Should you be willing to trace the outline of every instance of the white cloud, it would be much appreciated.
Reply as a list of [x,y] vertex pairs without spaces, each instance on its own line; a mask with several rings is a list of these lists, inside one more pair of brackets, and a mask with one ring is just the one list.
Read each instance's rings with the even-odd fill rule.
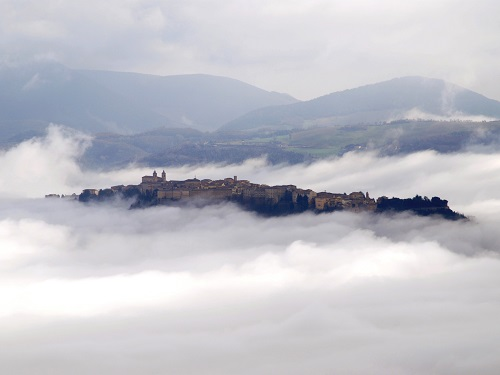
[[0,173],[3,177],[0,181],[0,196],[6,196],[39,197],[49,193],[52,189],[56,189],[67,184],[71,184],[71,180],[80,179],[80,170],[75,162],[83,153],[85,149],[90,143],[90,138],[73,130],[55,126],[50,126],[48,130],[47,136],[43,138],[35,138],[22,143],[0,153]]
[[[500,183],[500,155],[496,152],[487,153],[479,152],[440,154],[433,151],[426,151],[402,156],[380,157],[373,153],[349,153],[340,158],[326,159],[311,164],[293,165],[268,165],[265,159],[251,159],[239,165],[219,165],[215,164],[177,167],[157,166],[158,170],[166,169],[168,179],[206,178],[217,179],[236,175],[240,178],[271,185],[294,184],[301,188],[310,188],[316,191],[346,192],[357,191],[369,192],[372,197],[387,196],[412,197],[417,194],[430,197],[437,196],[449,200],[451,207],[470,215],[480,215],[489,210],[481,203],[487,201],[493,206],[497,200],[497,187]],[[91,141],[90,137],[59,126],[52,126],[45,137],[37,138],[24,142],[0,154],[0,174],[7,177],[0,179],[0,197],[36,198],[51,193],[65,194],[78,193],[85,188],[105,188],[120,184],[138,184],[142,175],[151,174],[151,169],[132,167],[127,169],[104,172],[80,169],[77,161]]]
[[[228,373],[302,373],[306,370],[368,373],[389,371],[457,373],[494,371],[498,363],[494,345],[488,345],[498,334],[495,323],[499,306],[496,290],[500,265],[497,255],[480,252],[481,238],[474,236],[477,224],[443,223],[405,217],[396,220],[349,214],[297,216],[265,220],[231,207],[209,207],[201,210],[165,208],[130,212],[123,207],[94,207],[42,200],[29,208],[20,203],[1,214],[12,219],[0,221],[0,243],[24,249],[28,243],[41,245],[3,265],[0,287],[3,350],[0,355],[2,367],[20,374],[37,372],[28,366],[50,368],[52,373],[63,374],[77,367],[77,373],[98,372],[136,374],[155,368],[167,369],[183,374],[207,372]],[[454,241],[477,247],[471,255],[461,254]],[[494,226],[481,228],[498,242]],[[79,366],[84,352],[88,366]],[[117,353],[121,353],[115,362],[106,361]],[[41,232],[51,233],[40,240]]]
[[341,191],[369,187],[374,195],[440,195],[477,218],[470,222],[452,222],[404,215],[392,217],[345,213],[319,215],[309,214],[263,219],[229,204],[195,208],[161,207],[129,211],[127,202],[93,206],[62,200],[28,199],[47,187],[61,191],[87,183],[102,187],[139,180],[144,170],[132,169],[99,174],[78,169],[76,161],[88,139],[54,126],[45,138],[25,142],[0,156],[1,181],[22,177],[26,165],[37,165],[37,174],[31,190],[19,183],[3,184],[0,205],[0,372],[32,374],[48,371],[52,374],[119,374],[168,373],[185,374],[214,373],[220,374],[387,373],[494,374],[500,365],[497,347],[500,269],[498,221],[500,204],[497,198],[499,155],[418,153],[402,157],[380,158],[370,154],[354,154],[305,166],[267,166],[263,160],[252,160],[237,166],[203,166],[168,169],[171,178],[224,177],[229,174],[269,183],[291,183],[320,190]]
[[469,115],[464,113],[460,111],[448,111],[445,116],[436,115],[431,113],[427,113],[417,108],[413,108],[412,110],[406,112],[399,115],[393,117],[390,121],[398,120],[403,119],[426,120],[443,121],[469,121],[473,122],[492,121],[498,120],[499,119],[491,117],[480,115]]
[[22,88],[23,91],[29,91],[34,90],[43,85],[44,81],[45,80],[41,79],[39,74],[37,72],[36,74],[32,76],[32,77]]

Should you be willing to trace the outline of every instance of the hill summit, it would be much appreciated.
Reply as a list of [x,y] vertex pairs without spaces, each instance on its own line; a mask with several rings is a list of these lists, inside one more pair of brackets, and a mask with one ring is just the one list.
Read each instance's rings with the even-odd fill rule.
[[302,189],[292,185],[271,186],[264,184],[258,184],[239,179],[235,176],[219,180],[204,179],[200,180],[196,178],[180,181],[166,179],[166,173],[163,169],[160,177],[155,170],[151,176],[143,176],[140,185],[120,185],[105,189],[85,189],[79,196],[80,202],[107,201],[116,197],[135,198],[131,208],[142,208],[160,205],[188,205],[201,206],[226,202],[233,202],[246,209],[268,216],[277,216],[301,213],[307,211],[318,213],[341,211],[356,212],[397,212],[408,211],[421,216],[437,215],[450,220],[466,219],[464,216],[453,211],[448,207],[448,202],[437,197],[430,198],[417,196],[410,199],[405,199],[381,197],[376,200],[361,192],[344,193],[316,192],[310,189]]
[[405,119],[468,120],[480,121],[500,119],[500,102],[488,98],[472,91],[442,80],[413,76],[400,78],[347,90],[333,93],[308,101],[279,106],[258,109],[228,123],[221,129],[228,130],[241,130],[261,128],[304,128],[315,126],[350,125],[354,124],[386,122]]
[[182,75],[164,76],[104,71],[74,70],[53,61],[43,61],[12,66],[0,64],[0,141],[24,134],[38,135],[51,123],[60,124],[89,133],[111,132],[123,134],[138,133],[162,127],[175,128],[192,128],[202,131],[211,131],[231,120],[259,107],[293,103],[297,100],[288,95],[267,91],[235,79],[208,75]]

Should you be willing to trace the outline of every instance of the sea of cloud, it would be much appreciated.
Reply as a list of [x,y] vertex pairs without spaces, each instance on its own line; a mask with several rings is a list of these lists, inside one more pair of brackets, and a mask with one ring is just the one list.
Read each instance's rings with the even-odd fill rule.
[[408,215],[390,216],[343,213],[316,215],[309,213],[277,218],[262,218],[230,204],[193,208],[158,207],[142,210],[128,210],[130,201],[91,206],[68,200],[40,198],[46,193],[77,193],[84,187],[102,188],[121,183],[133,184],[152,171],[134,167],[112,172],[84,171],[77,162],[91,139],[53,126],[44,138],[30,140],[0,154],[0,373],[20,374],[232,374],[374,374],[497,374],[500,367],[499,328],[500,304],[500,272],[498,220],[500,216],[500,154],[474,153],[441,155],[430,151],[397,157],[378,157],[374,154],[353,154],[308,165],[270,167],[263,158],[238,165],[210,165],[176,168],[165,167],[170,179],[229,177],[233,175],[259,183],[282,184],[336,192],[369,191],[371,196],[438,196],[450,200],[450,207],[474,218],[470,221],[454,222]]

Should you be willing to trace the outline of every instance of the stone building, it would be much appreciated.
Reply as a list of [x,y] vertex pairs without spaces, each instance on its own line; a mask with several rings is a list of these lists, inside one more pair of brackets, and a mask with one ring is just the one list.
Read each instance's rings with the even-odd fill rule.
[[362,192],[355,192],[348,194],[344,194],[321,192],[315,198],[315,209],[318,211],[332,211],[343,210],[356,212],[365,211],[374,211],[377,205],[376,200],[369,198],[368,192],[366,197]]
[[[349,194],[343,194],[323,192],[317,193],[310,189],[301,189],[293,185],[283,185],[273,186],[252,183],[247,180],[238,180],[237,176],[216,180],[205,179],[201,180],[194,178],[181,181],[173,180],[167,181],[164,169],[160,178],[155,170],[151,176],[143,176],[140,184],[126,186],[120,185],[111,187],[110,192],[115,193],[124,193],[138,191],[143,195],[142,199],[149,205],[160,204],[168,204],[173,201],[193,199],[214,202],[225,200],[237,202],[260,212],[268,212],[282,214],[312,210],[319,212],[328,212],[341,210],[358,212],[363,211],[375,211],[377,204],[374,199],[369,198],[368,193],[356,192]],[[87,195],[98,196],[99,192],[95,189],[87,189],[83,192]]]

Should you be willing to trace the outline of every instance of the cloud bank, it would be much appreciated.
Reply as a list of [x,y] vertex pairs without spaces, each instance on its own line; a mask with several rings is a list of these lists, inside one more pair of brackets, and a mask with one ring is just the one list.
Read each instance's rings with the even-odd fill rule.
[[291,183],[320,191],[369,190],[374,195],[439,195],[477,219],[464,223],[401,215],[396,217],[343,213],[319,215],[307,214],[278,218],[261,218],[229,204],[198,209],[161,207],[128,211],[126,202],[88,207],[71,201],[34,198],[45,186],[63,192],[91,183],[104,188],[117,181],[137,184],[143,170],[133,168],[105,174],[79,170],[77,159],[87,140],[53,127],[46,137],[24,143],[0,155],[2,181],[19,178],[26,172],[15,163],[38,164],[37,178],[31,180],[32,190],[11,182],[2,184],[0,210],[0,371],[18,374],[141,374],[145,373],[216,374],[390,373],[495,374],[500,366],[498,341],[500,263],[498,255],[499,234],[497,228],[500,209],[497,198],[499,155],[473,154],[440,155],[430,152],[381,159],[371,154],[354,154],[305,166],[267,166],[263,160],[252,160],[238,166],[204,166],[167,169],[171,178],[239,176],[264,183]]

